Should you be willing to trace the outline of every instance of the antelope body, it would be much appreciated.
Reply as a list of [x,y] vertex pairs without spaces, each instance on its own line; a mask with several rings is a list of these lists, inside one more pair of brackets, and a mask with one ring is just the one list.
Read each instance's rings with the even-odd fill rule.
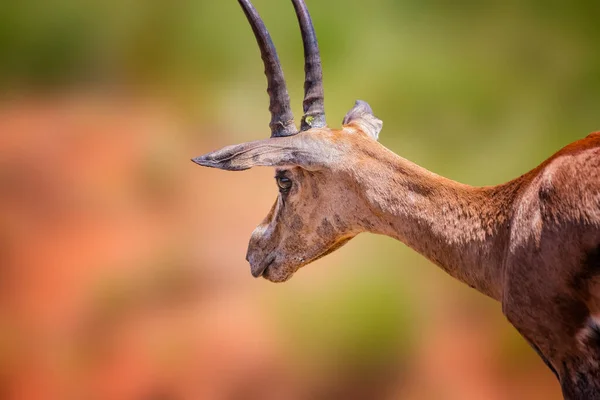
[[389,151],[376,141],[383,125],[365,102],[359,101],[345,117],[341,129],[331,129],[325,125],[321,63],[314,30],[304,0],[292,0],[299,20],[305,49],[306,71],[304,110],[300,132],[295,127],[285,82],[275,49],[265,26],[249,0],[238,0],[251,24],[261,51],[269,86],[272,135],[269,139],[230,146],[194,159],[199,165],[235,171],[261,166],[275,167],[280,194],[269,214],[252,234],[247,255],[252,274],[276,282],[286,281],[301,267],[337,249],[362,231],[383,234],[400,240],[429,259],[457,279],[500,302],[505,315],[559,379],[565,399],[600,399],[600,131],[569,145],[531,171],[505,184],[488,187],[472,187],[441,177]]

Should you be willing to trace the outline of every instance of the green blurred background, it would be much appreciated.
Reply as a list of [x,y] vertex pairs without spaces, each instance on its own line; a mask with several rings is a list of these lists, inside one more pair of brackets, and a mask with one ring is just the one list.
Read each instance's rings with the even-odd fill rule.
[[[362,235],[335,253],[300,271],[289,283],[278,285],[252,279],[244,256],[249,235],[266,214],[277,193],[270,169],[258,169],[236,174],[199,168],[188,159],[228,144],[267,137],[269,116],[263,67],[250,29],[236,1],[46,0],[5,0],[0,6],[0,393],[2,399],[134,399],[560,399],[559,388],[550,372],[502,317],[500,306],[450,278],[414,252],[388,238]],[[337,127],[356,99],[367,100],[385,124],[379,141],[397,153],[437,173],[471,185],[499,184],[526,172],[566,144],[599,129],[600,91],[600,2],[591,1],[308,0],[323,54],[328,124]],[[290,1],[255,0],[279,50],[297,118],[301,113],[303,73],[302,43]]]

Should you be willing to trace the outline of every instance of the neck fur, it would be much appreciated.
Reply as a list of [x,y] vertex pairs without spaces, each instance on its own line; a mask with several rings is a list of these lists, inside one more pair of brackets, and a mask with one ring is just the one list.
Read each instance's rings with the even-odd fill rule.
[[370,217],[362,221],[363,227],[368,231],[393,237],[409,246],[439,266],[452,276],[492,298],[500,300],[502,291],[502,266],[509,239],[511,209],[519,187],[518,180],[500,186],[478,188],[458,183],[435,174],[386,150],[384,156],[379,151],[376,158],[378,164],[354,171],[366,202]]

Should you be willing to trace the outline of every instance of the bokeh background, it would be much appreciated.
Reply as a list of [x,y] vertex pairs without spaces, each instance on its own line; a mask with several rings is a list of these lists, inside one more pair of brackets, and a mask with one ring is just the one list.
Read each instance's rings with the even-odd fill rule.
[[[6,400],[368,399],[560,399],[559,388],[550,372],[504,319],[499,305],[452,279],[405,246],[385,237],[362,235],[337,252],[300,271],[291,281],[280,286],[252,278],[244,258],[248,237],[267,212],[278,193],[269,168],[232,173],[199,168],[188,159],[231,143],[267,137],[269,119],[262,64],[250,29],[236,1],[182,0],[3,0],[0,9],[0,396]],[[529,170],[564,145],[600,128],[600,2],[594,1],[309,0],[323,56],[328,122],[336,127],[357,98],[368,100],[385,125],[379,140],[393,151],[438,173],[472,185],[500,184]],[[303,63],[299,31],[290,1],[254,0],[278,46],[297,117],[301,115]]]

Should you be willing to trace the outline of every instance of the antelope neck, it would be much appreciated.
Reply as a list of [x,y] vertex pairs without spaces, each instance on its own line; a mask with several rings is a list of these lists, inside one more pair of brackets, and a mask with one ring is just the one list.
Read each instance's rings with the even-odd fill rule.
[[481,292],[497,300],[501,300],[503,270],[503,264],[510,235],[511,208],[520,186],[518,179],[503,185],[479,188],[462,184],[437,175],[386,150],[384,156],[379,155],[371,165],[355,171],[370,213],[368,218],[362,221],[363,227],[368,231],[393,237],[409,246],[439,266],[452,276]]

